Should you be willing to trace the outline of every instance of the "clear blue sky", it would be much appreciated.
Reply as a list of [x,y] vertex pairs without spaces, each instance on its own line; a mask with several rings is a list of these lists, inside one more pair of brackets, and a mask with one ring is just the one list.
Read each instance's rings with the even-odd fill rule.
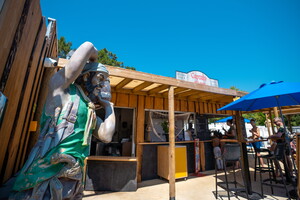
[[195,70],[201,71],[211,78],[219,80],[219,87],[227,88],[234,86],[242,90],[250,92],[254,90],[263,83],[282,80],[284,81],[299,82],[300,78],[300,0],[255,0],[251,1],[239,0],[187,0],[183,1],[173,0],[112,0],[108,1],[92,0],[87,1],[77,0],[53,1],[41,0],[42,11],[44,16],[56,19],[58,28],[58,37],[62,36],[73,43],[73,48],[77,48],[83,41],[91,41],[99,49],[106,48],[117,55],[119,61],[123,61],[125,65],[134,67],[139,71],[165,76],[174,77],[176,70],[184,72]]

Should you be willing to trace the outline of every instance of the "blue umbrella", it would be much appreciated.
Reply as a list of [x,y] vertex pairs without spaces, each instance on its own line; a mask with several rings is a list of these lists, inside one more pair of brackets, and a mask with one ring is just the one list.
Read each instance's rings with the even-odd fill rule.
[[[263,84],[256,90],[229,104],[217,110],[228,110],[249,111],[256,110],[266,108],[275,107],[279,107],[280,114],[283,121],[284,121],[283,114],[282,116],[281,106],[285,106],[300,105],[300,82],[286,82],[281,81],[277,82],[272,82],[268,84]],[[284,130],[286,128],[284,122]]]
[[[215,121],[215,123],[218,123],[227,122],[227,120],[232,119],[232,116],[231,116],[229,117],[228,117]],[[250,123],[250,120],[245,118],[244,119],[245,124],[246,123]]]
[[277,82],[272,82],[268,84],[263,84],[256,90],[229,104],[217,110],[230,110],[249,111],[261,109],[265,108],[276,107],[296,105],[300,105],[300,83],[296,82],[284,82],[281,81]]

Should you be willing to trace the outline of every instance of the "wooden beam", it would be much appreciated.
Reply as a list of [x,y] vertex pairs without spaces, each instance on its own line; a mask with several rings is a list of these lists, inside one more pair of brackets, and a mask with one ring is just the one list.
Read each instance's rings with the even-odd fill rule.
[[159,86],[148,91],[149,96],[150,95],[158,93],[161,91],[166,89],[169,88],[169,85],[163,85]]
[[180,93],[180,94],[175,95],[175,97],[187,97],[192,95],[199,94],[199,91],[191,90],[189,91]]
[[133,94],[134,93],[138,92],[147,87],[153,84],[152,82],[146,82],[145,80],[145,82],[139,85],[132,89]]
[[[188,91],[191,89],[185,88],[178,88],[180,87],[176,88],[174,86],[174,95],[178,94],[179,93],[184,91]],[[164,92],[161,94],[165,97],[168,97],[168,91]]]
[[132,79],[125,78],[124,80],[123,80],[114,87],[116,90],[122,89],[123,87],[132,81]]
[[174,88],[171,86],[169,89],[169,94],[168,98],[169,102],[169,194],[170,200],[175,200],[175,123],[174,104]]

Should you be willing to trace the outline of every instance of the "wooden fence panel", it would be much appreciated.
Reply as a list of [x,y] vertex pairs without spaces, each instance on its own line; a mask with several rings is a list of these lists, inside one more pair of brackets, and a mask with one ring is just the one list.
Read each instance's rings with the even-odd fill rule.
[[[30,121],[39,121],[42,114],[43,107],[46,100],[48,88],[48,83],[53,74],[58,70],[54,68],[43,68],[43,61],[45,57],[50,57],[54,58],[58,56],[57,48],[54,52],[54,50],[49,48],[51,43],[57,43],[56,26],[56,21],[52,21],[50,20],[46,31],[48,34],[44,43],[44,48],[41,54],[40,59],[40,65],[39,69],[35,78],[35,89],[32,94],[33,98],[33,105],[32,114],[30,117]],[[40,131],[40,126],[37,122],[37,128],[36,132],[29,133],[26,129],[26,138],[24,144],[24,152],[22,155],[21,164],[20,168],[25,161],[26,157],[29,153],[36,142]]]
[[[19,32],[23,31],[22,30],[22,27],[18,26],[23,12],[25,1],[26,0],[5,0],[2,7],[0,15],[0,69],[0,76],[1,78],[10,52],[15,52],[10,50],[12,49],[10,48],[17,48],[17,43],[19,42],[19,38],[15,36],[16,31],[18,27],[19,27]],[[24,12],[23,16],[25,16],[26,12],[26,11],[25,9]],[[27,1],[27,5],[28,3],[30,1]]]
[[[46,30],[40,35],[43,23],[41,12],[39,12],[36,16],[32,15],[37,22],[39,20],[38,28],[38,32],[35,38],[35,41],[32,50],[24,81],[21,95],[22,99],[19,103],[17,113],[19,113],[18,117],[15,119],[14,128],[14,136],[11,140],[9,144],[7,167],[6,170],[4,180],[8,179],[11,176],[13,168],[16,167],[15,162],[16,157],[19,150],[23,148],[23,143],[25,139],[25,135],[27,132],[29,123],[28,119],[30,115],[30,111],[29,107],[31,103],[30,101],[31,99],[33,86],[34,82],[34,78],[36,73],[39,59],[41,51],[43,46],[45,33]],[[32,26],[33,29],[37,26]],[[39,6],[36,3],[35,6]],[[23,132],[23,130],[27,130]],[[22,135],[20,134],[25,133]]]
[[15,120],[16,116],[19,115],[17,106],[22,99],[20,95],[22,91],[22,85],[24,81],[28,63],[30,58],[31,50],[33,46],[38,28],[40,23],[41,17],[41,12],[39,4],[37,0],[32,0],[30,6],[27,19],[24,26],[23,33],[20,40],[14,59],[10,68],[10,72],[7,80],[5,85],[4,94],[8,97],[8,101],[7,108],[0,131],[3,137],[3,140],[1,140],[2,145],[0,147],[0,171],[2,170],[3,164],[5,157],[8,145],[9,139],[14,136],[11,134],[15,127],[13,127]]

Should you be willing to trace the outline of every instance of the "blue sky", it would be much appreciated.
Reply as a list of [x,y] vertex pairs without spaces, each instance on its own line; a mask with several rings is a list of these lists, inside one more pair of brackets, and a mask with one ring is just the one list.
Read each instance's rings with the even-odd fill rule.
[[99,49],[106,48],[116,54],[125,65],[134,67],[139,71],[170,77],[175,77],[175,71],[188,72],[194,70],[201,71],[211,78],[219,80],[219,87],[226,88],[234,86],[242,90],[250,92],[256,89],[263,83],[280,80],[294,82],[299,82],[300,72],[300,0],[255,0],[251,1],[239,0],[187,0],[183,1],[171,0],[115,0],[105,1],[95,0],[85,1],[79,0],[51,1],[41,0],[41,4],[43,15],[57,20],[58,36],[62,36],[73,43],[72,47],[76,48],[85,41],[91,41]]

